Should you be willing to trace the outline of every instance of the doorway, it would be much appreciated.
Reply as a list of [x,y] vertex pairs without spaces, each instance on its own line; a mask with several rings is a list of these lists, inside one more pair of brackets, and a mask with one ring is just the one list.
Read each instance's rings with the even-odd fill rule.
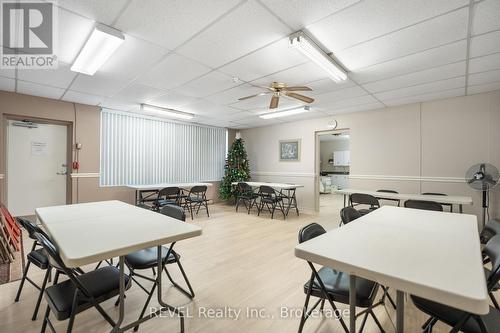
[[49,124],[49,123],[13,120],[7,120],[6,133],[6,149],[7,205],[9,210],[15,216],[33,215],[35,208],[40,207],[58,205],[63,205],[67,203],[68,175],[68,126],[61,124]]
[[318,176],[316,195],[317,201],[317,209],[321,212],[331,211],[336,213],[342,206],[342,196],[335,194],[335,190],[349,188],[350,160],[350,136],[348,130],[336,130],[334,131],[317,132],[316,149],[316,173]]

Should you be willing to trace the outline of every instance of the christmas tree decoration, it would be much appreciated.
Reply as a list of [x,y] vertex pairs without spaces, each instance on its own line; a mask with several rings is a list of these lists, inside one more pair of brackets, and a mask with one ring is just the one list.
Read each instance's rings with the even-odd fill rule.
[[228,152],[225,167],[225,174],[221,181],[219,189],[220,197],[225,200],[228,200],[235,196],[236,188],[231,184],[234,182],[242,182],[250,180],[250,172],[249,163],[244,145],[244,140],[238,137],[233,143]]

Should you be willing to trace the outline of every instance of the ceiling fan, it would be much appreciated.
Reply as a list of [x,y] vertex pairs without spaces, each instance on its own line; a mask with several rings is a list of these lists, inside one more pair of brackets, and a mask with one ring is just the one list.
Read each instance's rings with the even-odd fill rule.
[[296,86],[288,87],[285,83],[277,82],[272,82],[269,87],[262,87],[269,90],[267,91],[253,95],[244,97],[237,99],[240,101],[248,99],[259,96],[267,95],[272,94],[269,108],[274,109],[278,107],[280,97],[285,96],[297,99],[308,104],[313,102],[314,99],[294,92],[299,91],[312,91],[312,89],[306,86]]

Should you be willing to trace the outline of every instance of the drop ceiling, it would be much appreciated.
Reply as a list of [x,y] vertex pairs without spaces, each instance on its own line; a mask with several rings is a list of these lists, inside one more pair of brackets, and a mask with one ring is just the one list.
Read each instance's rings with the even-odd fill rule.
[[[126,111],[139,112],[140,102],[171,108],[196,114],[193,122],[231,128],[248,128],[296,120],[374,109],[382,107],[471,94],[500,89],[500,1],[436,0],[224,0],[213,1],[193,0],[148,0],[104,0],[98,1],[58,0],[60,67],[56,70],[0,70],[0,90],[3,90]],[[292,85],[307,85],[314,89],[310,94],[316,99],[309,113],[280,119],[264,120],[257,117],[268,107],[269,97],[259,97],[243,101],[237,98],[261,92],[257,86],[267,85],[277,80]],[[125,42],[94,76],[74,73],[69,69],[96,22],[105,23],[125,33]],[[331,52],[348,71],[348,80],[339,84],[333,82],[317,67],[288,45],[288,35],[298,30],[303,30],[320,42],[326,51]],[[299,106],[298,101],[282,98],[280,106]]]

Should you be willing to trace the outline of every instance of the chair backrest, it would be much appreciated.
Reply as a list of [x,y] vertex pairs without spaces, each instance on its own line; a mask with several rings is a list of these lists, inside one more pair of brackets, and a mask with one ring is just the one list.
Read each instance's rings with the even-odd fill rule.
[[394,190],[378,189],[380,190],[375,191],[377,192],[388,193],[392,193],[396,194],[400,193]]
[[491,261],[492,268],[487,278],[487,285],[488,291],[492,290],[500,280],[500,235],[495,235],[488,241],[483,249],[483,254],[487,256]]
[[37,225],[29,220],[20,217],[16,217],[17,222],[28,232],[29,238],[36,240],[35,234],[37,231],[37,229],[39,229]]
[[261,185],[259,188],[259,192],[261,196],[267,197],[271,197],[276,196],[276,191],[272,187],[265,185]]
[[360,217],[361,217],[361,215],[355,208],[351,207],[344,207],[340,212],[341,219],[344,224],[346,224]]
[[320,225],[316,223],[312,223],[308,225],[299,230],[298,239],[299,243],[302,243],[309,240],[326,233],[326,230]]
[[185,213],[183,208],[179,206],[170,204],[167,204],[160,209],[160,213],[167,216],[174,218],[178,220],[185,221],[186,217]]
[[498,234],[500,234],[500,220],[496,218],[493,218],[487,222],[480,235],[480,239],[482,244],[486,244],[492,237]]
[[424,193],[421,194],[423,195],[427,195],[442,196],[447,196],[447,194],[441,193],[428,192],[424,192]]
[[438,203],[433,201],[413,200],[408,200],[404,202],[404,207],[424,210],[437,211],[443,211],[443,209],[442,205]]
[[248,184],[244,182],[239,182],[237,186],[238,190],[238,193],[243,194],[249,193],[253,191],[252,187]]
[[68,268],[61,259],[59,251],[57,247],[47,235],[42,233],[36,232],[35,235],[36,239],[43,248],[45,252],[49,257],[49,260],[56,263],[57,267],[64,272],[64,273],[83,294],[86,298],[93,299],[92,295],[89,291],[80,281],[72,269]]
[[177,198],[180,194],[180,188],[178,187],[168,187],[161,189],[158,193],[158,199],[164,198],[168,198],[172,199],[173,198]]
[[378,199],[371,195],[362,193],[352,193],[350,196],[350,202],[352,207],[355,204],[360,204],[369,205],[373,207],[380,207],[380,205]]
[[190,191],[190,195],[192,194],[198,197],[202,197],[204,198],[208,187],[205,185],[196,185],[198,186],[193,186]]

